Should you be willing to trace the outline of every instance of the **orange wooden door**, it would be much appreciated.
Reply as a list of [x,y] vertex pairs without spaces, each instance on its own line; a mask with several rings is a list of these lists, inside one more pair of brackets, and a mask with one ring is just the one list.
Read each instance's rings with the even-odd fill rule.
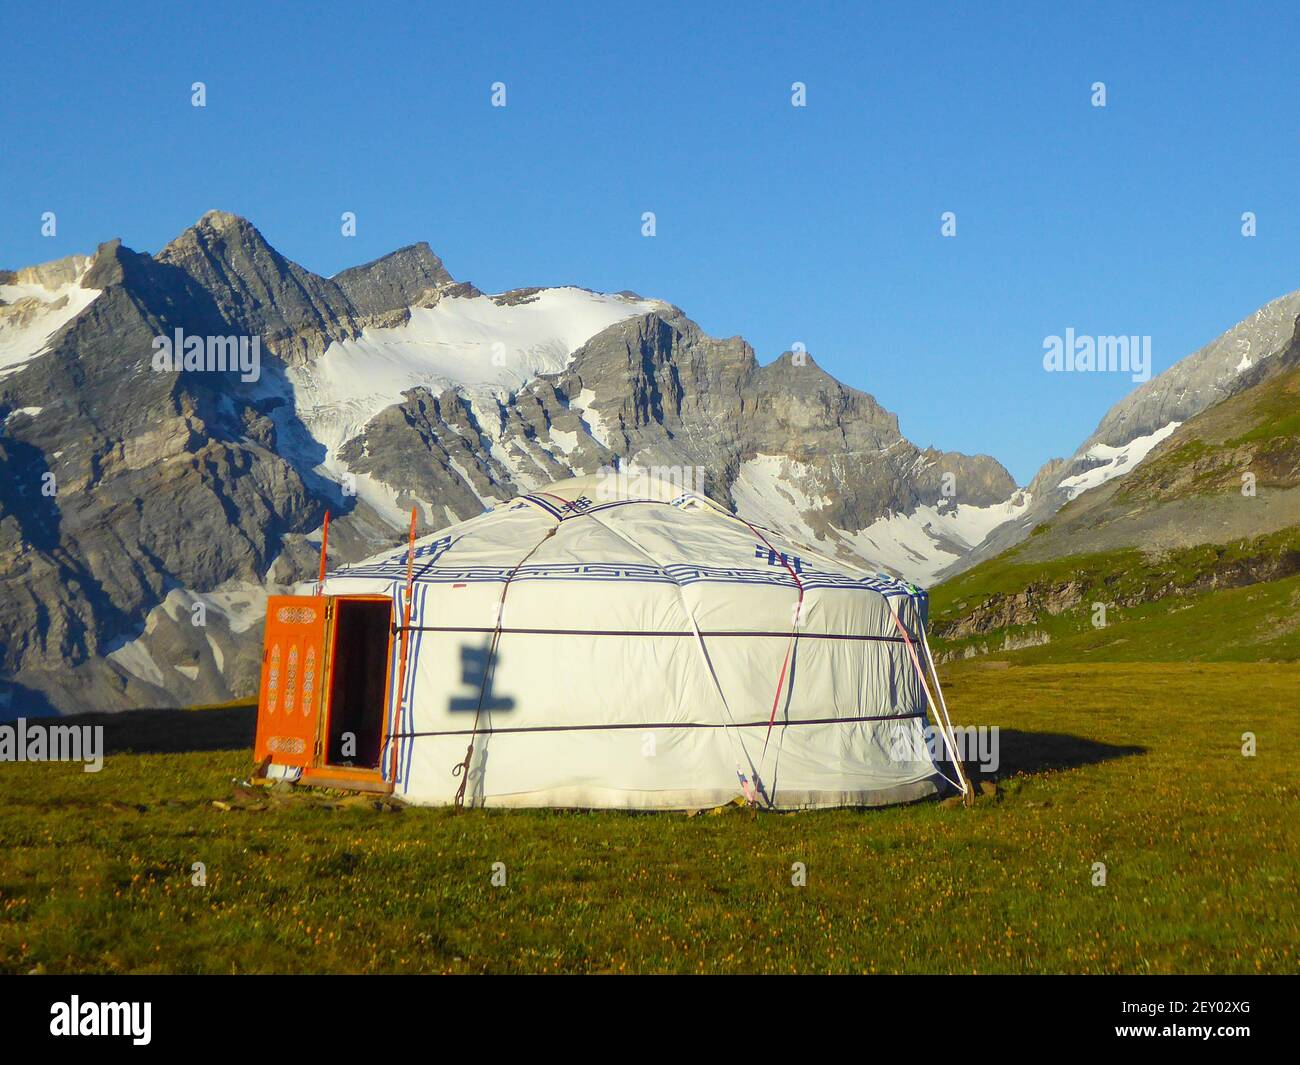
[[268,599],[258,717],[254,756],[259,762],[269,754],[276,765],[305,768],[314,764],[321,719],[322,693],[326,686],[328,645],[327,638],[332,602],[329,597],[272,596]]

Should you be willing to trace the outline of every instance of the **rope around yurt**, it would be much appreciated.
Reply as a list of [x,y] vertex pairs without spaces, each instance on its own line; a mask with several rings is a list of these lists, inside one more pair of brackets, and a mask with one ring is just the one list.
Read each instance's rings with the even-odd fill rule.
[[786,678],[799,633],[799,625],[802,618],[805,589],[796,569],[790,565],[786,555],[776,549],[758,528],[738,515],[733,515],[748,527],[754,535],[760,539],[770,552],[770,557],[778,558],[792,577],[798,590],[798,595],[793,616],[792,629],[785,656],[780,673],[768,722],[760,763],[765,756],[781,697],[786,685]]
[[[890,614],[902,637],[930,706],[934,708],[935,721],[951,755],[959,781],[954,781],[936,767],[940,775],[970,802],[973,792],[957,751],[955,737],[924,626],[921,626],[921,638],[935,688],[939,696],[938,700],[931,694],[922,665],[915,649],[912,638],[892,607]],[[742,523],[762,541],[769,551],[783,563],[798,587],[799,595],[794,618],[794,625],[779,679],[764,744],[763,755],[765,755],[793,649],[797,640],[804,597],[804,587],[795,569],[791,566],[783,553],[777,551],[758,528],[738,514],[726,514]]]

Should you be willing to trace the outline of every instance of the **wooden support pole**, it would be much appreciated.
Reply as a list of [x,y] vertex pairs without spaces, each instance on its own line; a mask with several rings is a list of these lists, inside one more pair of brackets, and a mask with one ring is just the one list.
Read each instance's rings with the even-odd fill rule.
[[318,584],[316,591],[316,595],[322,594],[327,568],[327,553],[330,516],[330,512],[326,509],[322,532],[322,544],[320,556]]
[[413,592],[413,573],[417,517],[417,509],[413,505],[411,513],[408,550],[408,563],[403,606],[402,627],[400,635],[400,655],[399,678],[396,710],[393,720],[393,734],[391,738],[389,782],[396,785],[398,743],[395,735],[400,728],[404,703],[409,637]]

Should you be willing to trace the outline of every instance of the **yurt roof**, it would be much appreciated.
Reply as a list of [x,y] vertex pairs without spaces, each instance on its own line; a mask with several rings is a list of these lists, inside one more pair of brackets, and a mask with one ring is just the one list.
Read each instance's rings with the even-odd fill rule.
[[[416,539],[414,578],[417,582],[440,579],[438,560],[458,544],[473,542],[476,526],[486,534],[489,520],[494,526],[501,515],[538,518],[560,526],[619,507],[640,503],[667,505],[702,518],[745,528],[761,541],[783,549],[796,548],[815,569],[817,583],[871,590],[887,597],[900,596],[925,597],[924,591],[891,575],[868,572],[785,533],[749,522],[700,492],[685,490],[673,481],[635,468],[566,479],[514,497],[479,515]],[[330,571],[329,578],[405,577],[408,548],[392,548],[369,559]],[[788,582],[793,588],[797,583],[792,574]],[[529,537],[521,533],[520,544]]]

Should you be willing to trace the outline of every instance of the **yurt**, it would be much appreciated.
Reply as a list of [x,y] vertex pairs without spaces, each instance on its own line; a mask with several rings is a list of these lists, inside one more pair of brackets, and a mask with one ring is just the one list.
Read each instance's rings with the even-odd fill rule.
[[876,805],[914,800],[948,789],[968,790],[958,762],[947,762],[952,736],[925,637],[926,593],[888,576],[859,573],[822,553],[738,517],[702,494],[646,474],[578,477],[520,497],[398,550],[326,573],[306,594],[269,600],[255,755],[261,777],[394,794],[411,803],[498,807],[696,809],[741,801],[772,809]]

